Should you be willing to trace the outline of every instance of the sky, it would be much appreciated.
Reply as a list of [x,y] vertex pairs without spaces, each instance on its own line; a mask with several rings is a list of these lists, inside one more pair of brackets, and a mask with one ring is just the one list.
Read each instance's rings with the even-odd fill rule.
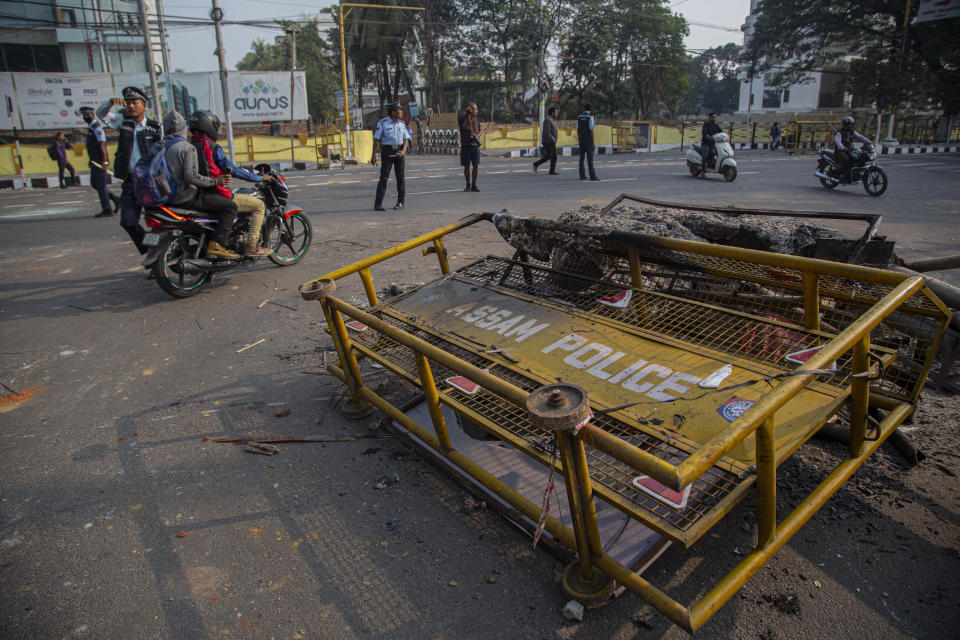
[[[750,0],[672,0],[671,8],[696,24],[690,24],[690,34],[684,41],[688,49],[699,50],[733,42],[742,44],[741,26],[749,12]],[[170,35],[171,68],[187,71],[216,71],[218,67],[214,52],[216,47],[213,27],[204,26],[178,26],[168,22],[167,29]],[[320,8],[331,4],[322,0],[312,3],[307,0],[218,0],[226,20],[263,20],[269,22],[274,20],[316,14]],[[281,31],[275,28],[236,26],[223,26],[223,35],[228,70],[235,69],[237,63],[251,47],[251,43],[258,38],[270,43]],[[209,1],[190,2],[186,0],[162,0],[165,16],[209,19],[210,5]]]

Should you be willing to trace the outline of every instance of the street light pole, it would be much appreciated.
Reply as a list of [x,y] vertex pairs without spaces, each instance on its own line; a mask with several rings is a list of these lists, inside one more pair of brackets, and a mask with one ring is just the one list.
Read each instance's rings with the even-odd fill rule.
[[219,64],[219,72],[224,108],[225,124],[228,142],[228,151],[231,161],[234,161],[234,140],[233,136],[230,98],[228,84],[228,80],[222,36],[221,27],[221,22],[223,18],[223,11],[219,8],[217,0],[212,0],[211,18],[214,22],[217,48],[216,53]]
[[345,120],[345,140],[346,146],[345,155],[343,160],[344,164],[348,161],[355,160],[353,157],[350,136],[350,112],[348,96],[348,80],[346,62],[344,31],[344,19],[343,4],[341,1],[338,7],[341,62],[343,97]]
[[138,0],[141,21],[143,30],[145,51],[145,60],[151,83],[152,98],[154,103],[154,110],[155,116],[158,121],[162,119],[163,114],[160,107],[159,92],[157,81],[156,72],[153,61],[152,50],[152,44],[149,31],[149,26],[145,0]]
[[296,36],[300,29],[298,25],[294,24],[288,24],[284,30],[290,35],[291,41],[291,60],[290,83],[291,88],[290,99],[290,133],[291,168],[295,162],[294,141],[294,109],[295,87],[296,53]]

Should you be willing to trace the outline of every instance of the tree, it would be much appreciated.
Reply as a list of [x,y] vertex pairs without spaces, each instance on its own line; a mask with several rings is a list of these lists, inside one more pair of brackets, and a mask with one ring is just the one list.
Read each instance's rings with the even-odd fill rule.
[[679,111],[686,114],[709,113],[707,112],[728,113],[737,110],[739,98],[739,84],[738,75],[741,47],[733,42],[706,50],[702,53],[688,58],[687,75],[690,85],[680,102]]
[[916,18],[919,1],[912,4],[909,19],[905,21],[905,6],[903,0],[862,0],[858,2],[838,2],[834,0],[763,0],[760,4],[754,33],[747,45],[746,57],[758,61],[758,70],[779,70],[779,84],[785,85],[803,81],[812,71],[836,64],[844,75],[844,86],[872,98],[878,108],[885,109],[912,103],[918,107],[937,102],[948,116],[960,112],[960,41],[957,37],[960,18],[919,23]]
[[592,0],[577,5],[576,12],[561,42],[560,59],[560,73],[561,87],[567,101],[592,102],[595,111],[616,117],[636,117],[644,119],[675,112],[686,85],[686,71],[683,37],[688,33],[686,23],[682,16],[672,14],[666,0]]
[[[330,122],[336,119],[337,111],[333,93],[339,83],[332,63],[334,56],[332,49],[319,33],[315,20],[301,25],[301,30],[297,37],[297,52],[298,66],[305,71],[308,113],[317,121]],[[252,50],[244,55],[237,65],[238,70],[271,71],[290,70],[288,35],[278,44],[268,44],[258,39],[252,43]]]

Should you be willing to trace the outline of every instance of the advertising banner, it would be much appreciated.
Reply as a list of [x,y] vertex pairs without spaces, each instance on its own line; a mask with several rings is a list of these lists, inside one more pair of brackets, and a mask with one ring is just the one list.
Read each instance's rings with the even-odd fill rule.
[[0,129],[9,130],[15,127],[19,128],[20,124],[18,110],[18,105],[11,74],[7,73],[0,73]]
[[918,21],[922,22],[954,18],[960,16],[960,0],[920,0],[918,11]]
[[[231,115],[234,122],[254,122],[288,120],[290,116],[290,80],[289,73],[279,72],[230,72],[228,76],[228,85],[231,103]],[[300,120],[307,118],[305,79],[305,72],[295,72],[294,118]]]
[[79,112],[81,106],[96,107],[111,96],[113,92],[110,74],[44,73],[13,73],[22,129],[48,129],[81,127],[85,126]]

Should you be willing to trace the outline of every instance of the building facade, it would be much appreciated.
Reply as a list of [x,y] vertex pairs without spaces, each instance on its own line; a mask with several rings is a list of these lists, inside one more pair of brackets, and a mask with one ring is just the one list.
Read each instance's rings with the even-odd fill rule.
[[76,72],[142,73],[147,71],[144,40],[139,1],[146,3],[151,33],[151,57],[158,72],[163,71],[159,33],[156,22],[157,0],[38,0],[22,1],[0,0],[0,71],[23,72]]
[[[830,69],[810,73],[806,82],[778,87],[776,70],[751,73],[749,67],[743,65],[738,76],[740,83],[740,92],[738,113],[788,112],[807,113],[819,110],[838,109],[843,108],[849,100],[840,87],[841,74]],[[759,0],[751,0],[751,11],[741,28],[744,34],[744,47],[748,44],[753,34],[758,12]]]

